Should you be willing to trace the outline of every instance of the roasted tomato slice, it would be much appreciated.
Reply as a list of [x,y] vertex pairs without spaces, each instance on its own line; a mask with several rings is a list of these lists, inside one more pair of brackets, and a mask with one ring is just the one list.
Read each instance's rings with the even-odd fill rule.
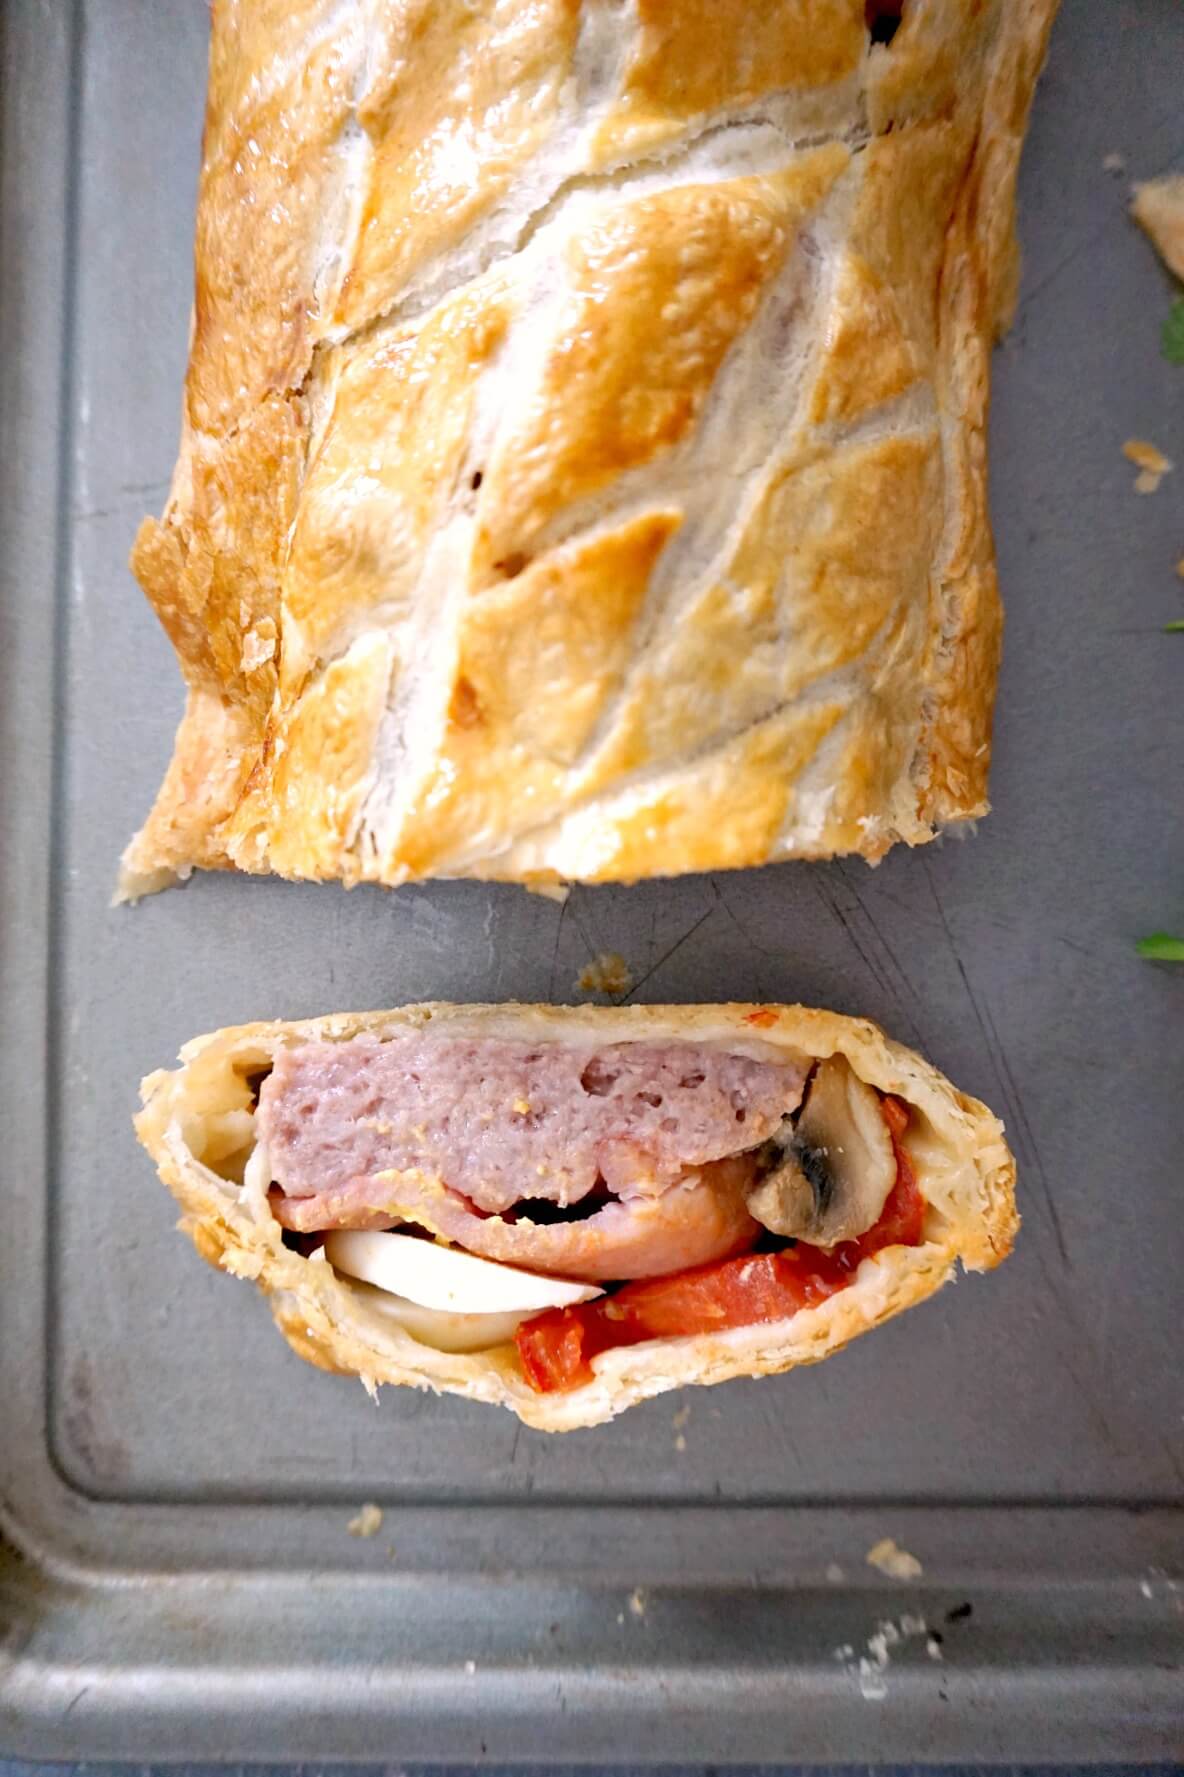
[[925,1204],[901,1139],[908,1124],[908,1109],[896,1099],[884,1098],[882,1109],[892,1137],[897,1164],[897,1177],[877,1223],[867,1233],[828,1252],[800,1243],[777,1253],[745,1255],[661,1277],[627,1284],[610,1296],[571,1308],[549,1311],[520,1324],[515,1340],[527,1380],[539,1393],[567,1389],[592,1379],[591,1359],[607,1349],[656,1339],[685,1336],[786,1319],[803,1307],[814,1306],[848,1285],[862,1260],[890,1245],[917,1245],[922,1237]]

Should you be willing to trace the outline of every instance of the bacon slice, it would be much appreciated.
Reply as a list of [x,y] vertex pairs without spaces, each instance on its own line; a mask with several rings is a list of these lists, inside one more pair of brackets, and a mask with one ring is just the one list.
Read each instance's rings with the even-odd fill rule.
[[538,1224],[523,1213],[513,1218],[481,1214],[467,1199],[438,1182],[412,1172],[357,1179],[332,1191],[299,1199],[272,1192],[272,1209],[283,1226],[303,1233],[339,1227],[383,1229],[409,1222],[479,1255],[552,1275],[598,1281],[658,1276],[732,1255],[750,1246],[762,1230],[747,1212],[745,1200],[755,1181],[755,1163],[749,1155],[713,1162],[660,1194],[610,1201],[585,1219]]

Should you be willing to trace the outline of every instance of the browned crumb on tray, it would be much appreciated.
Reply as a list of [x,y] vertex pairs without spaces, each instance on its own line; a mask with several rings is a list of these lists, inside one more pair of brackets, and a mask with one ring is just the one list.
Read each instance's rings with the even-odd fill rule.
[[1184,281],[1184,174],[1172,174],[1135,186],[1132,204],[1132,214],[1149,236],[1163,259],[1176,277]]
[[589,961],[581,971],[576,984],[579,991],[586,993],[601,993],[614,997],[628,993],[633,985],[633,977],[628,964],[620,954],[615,952],[604,952]]
[[347,1528],[349,1534],[356,1537],[369,1538],[377,1534],[382,1524],[384,1515],[381,1508],[371,1502],[362,1505],[356,1515],[349,1520]]
[[1140,471],[1134,483],[1135,491],[1141,494],[1148,494],[1156,491],[1163,476],[1172,470],[1174,464],[1150,441],[1131,438],[1122,445],[1123,453]]
[[888,1577],[896,1579],[911,1579],[919,1577],[923,1572],[922,1563],[911,1553],[897,1545],[892,1537],[885,1537],[868,1550],[865,1559],[867,1564],[876,1568]]

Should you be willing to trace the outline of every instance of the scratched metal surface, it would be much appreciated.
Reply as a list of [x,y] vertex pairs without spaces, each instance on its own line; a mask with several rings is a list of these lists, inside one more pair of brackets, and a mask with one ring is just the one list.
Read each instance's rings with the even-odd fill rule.
[[[1140,500],[1119,446],[1134,433],[1184,462],[1184,379],[1156,354],[1169,281],[1124,215],[1125,181],[1102,166],[1116,152],[1139,177],[1184,163],[1184,11],[1155,0],[1066,0],[1020,187],[1026,282],[1016,327],[996,359],[992,497],[1009,618],[989,819],[976,837],[865,865],[804,866],[572,894],[563,908],[514,890],[447,884],[389,894],[209,877],[130,912],[107,907],[118,852],[154,793],[181,703],[173,656],[124,566],[138,516],[160,506],[172,464],[184,353],[207,10],[196,0],[92,0],[5,9],[5,305],[6,753],[8,1192],[30,1244],[0,1258],[0,1342],[11,1409],[0,1458],[0,1503],[34,1563],[0,1570],[0,1744],[54,1756],[284,1752],[375,1754],[398,1723],[400,1755],[784,1756],[786,1710],[803,1757],[1026,1755],[1179,1750],[1178,1698],[1168,1685],[1184,1446],[1176,1346],[1182,1230],[1184,975],[1137,962],[1132,938],[1184,915],[1180,775],[1184,730],[1180,649],[1158,629],[1181,611],[1179,474]],[[550,1441],[489,1410],[392,1391],[380,1403],[294,1359],[251,1291],[198,1265],[130,1132],[135,1081],[196,1031],[242,1019],[418,999],[569,999],[584,961],[605,948],[624,953],[641,999],[793,998],[871,1015],[1001,1111],[1020,1159],[1024,1233],[1000,1274],[964,1284],[817,1370],[653,1402],[612,1427]],[[996,1612],[962,1664],[902,1653],[871,1721],[857,1667],[876,1618],[899,1604],[861,1555],[889,1525],[925,1560],[932,1622],[974,1581]],[[1088,1623],[1106,1621],[1115,1656],[1093,1706],[1077,1716],[1056,1705],[1058,1672],[1103,1658]],[[363,1498],[383,1504],[386,1528],[371,1546],[344,1537],[344,1522]],[[636,1585],[697,1587],[680,1610],[627,1611]],[[187,1657],[206,1685],[169,1705],[152,1678]],[[559,1648],[590,1690],[537,1690]],[[402,1673],[409,1611],[433,1676]],[[288,1680],[311,1669],[326,1701],[310,1718]],[[711,1705],[669,1703],[698,1667]],[[156,1585],[164,1572],[186,1601],[172,1625]],[[770,1588],[717,1612],[705,1604],[756,1580]],[[246,1565],[250,1595],[207,1592]],[[291,1604],[316,1581],[317,1624]],[[621,1661],[637,1681],[627,1701],[611,1687]],[[212,1675],[211,1636],[236,1656]],[[1114,1673],[1143,1670],[1128,1701]],[[388,1689],[374,1688],[380,1630]]]

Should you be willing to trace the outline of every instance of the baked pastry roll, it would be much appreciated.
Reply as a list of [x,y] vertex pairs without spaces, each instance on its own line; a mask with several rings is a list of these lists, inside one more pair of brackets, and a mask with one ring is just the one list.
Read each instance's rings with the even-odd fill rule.
[[621,880],[853,852],[871,859],[984,812],[1000,622],[985,487],[988,354],[1014,296],[1013,197],[1021,139],[1056,0],[345,0],[215,0],[196,242],[196,293],[179,462],[162,519],[141,526],[132,565],[179,654],[189,698],[157,804],[125,855],[122,892],[133,897],[203,866],[352,882],[466,875],[529,882]]
[[440,1005],[226,1029],[187,1044],[178,1070],[146,1078],[136,1131],[183,1210],[181,1225],[205,1259],[260,1286],[286,1339],[309,1362],[378,1384],[407,1384],[504,1405],[534,1428],[556,1431],[600,1423],[645,1398],[679,1386],[778,1372],[818,1359],[938,1289],[956,1269],[987,1270],[1007,1256],[1015,1232],[1014,1165],[995,1116],[869,1022],[798,1007],[737,1005],[616,1009]]

